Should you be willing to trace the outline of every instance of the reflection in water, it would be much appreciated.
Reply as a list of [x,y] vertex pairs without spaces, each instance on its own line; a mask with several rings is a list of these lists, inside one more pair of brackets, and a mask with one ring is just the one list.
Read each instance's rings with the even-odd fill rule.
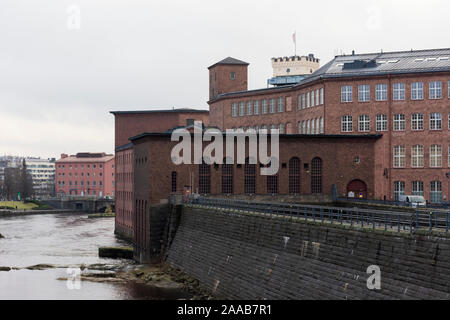
[[[40,264],[75,265],[100,263],[118,265],[135,265],[132,261],[98,258],[98,246],[119,246],[128,244],[114,236],[114,218],[88,219],[86,214],[55,214],[15,217],[0,217],[0,233],[6,237],[0,240],[0,266],[17,267],[25,267]],[[7,272],[0,272],[0,299],[168,299],[187,298],[189,294],[173,289],[161,289],[131,282],[124,284],[97,283],[82,281],[80,289],[69,289],[66,281],[55,279],[68,276],[65,268],[43,270],[14,270]]]

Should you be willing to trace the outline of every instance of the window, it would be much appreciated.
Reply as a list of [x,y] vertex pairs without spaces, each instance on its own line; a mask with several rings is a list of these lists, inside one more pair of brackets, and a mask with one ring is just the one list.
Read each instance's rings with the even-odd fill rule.
[[352,116],[348,115],[344,115],[346,116],[342,116],[341,121],[341,131],[344,132],[351,132],[353,131],[352,122]]
[[306,94],[302,94],[302,109],[306,108]]
[[222,166],[222,193],[225,194],[233,194],[233,164],[226,164],[226,160]]
[[302,134],[306,134],[307,133],[306,126],[306,122],[304,119],[302,122]]
[[318,126],[320,126],[319,122],[319,118],[316,118],[316,124],[315,129],[316,127],[316,132],[314,133],[319,134],[320,127]]
[[440,113],[431,113],[430,116],[430,130],[441,130],[442,128],[442,114]]
[[401,100],[405,100],[405,84],[403,83],[394,83],[393,88],[393,99],[397,101]]
[[414,100],[422,100],[423,98],[423,83],[421,82],[415,82],[411,84],[411,99]]
[[199,165],[199,193],[202,194],[209,194],[210,192],[210,165],[208,165],[204,163],[203,163]]
[[421,145],[413,145],[411,149],[411,166],[416,168],[419,167],[423,167],[424,165],[424,147]]
[[387,99],[387,84],[376,84],[376,101],[386,101]]
[[244,102],[240,102],[239,105],[239,114],[240,116],[244,116],[245,112],[245,109]]
[[322,160],[319,158],[314,158],[311,162],[311,193],[322,193]]
[[431,145],[430,150],[430,167],[442,167],[442,149],[441,145]]
[[399,201],[400,195],[405,195],[405,182],[403,181],[395,181],[394,184],[394,199],[395,201]]
[[387,131],[387,125],[388,127],[387,120],[387,115],[383,114],[379,114],[377,115],[376,116],[376,131]]
[[283,97],[279,97],[278,100],[278,112],[284,112],[284,99]]
[[358,130],[361,132],[366,132],[370,131],[370,116],[368,115],[360,115],[358,121]]
[[450,98],[450,81],[448,81],[448,98]]
[[320,88],[320,105],[323,105],[324,103],[324,88]]
[[254,102],[254,115],[259,115],[259,102],[260,101],[256,100]]
[[401,168],[405,167],[405,146],[394,146],[394,164],[394,168]]
[[307,103],[306,108],[309,108],[310,106],[310,92],[308,92],[306,96]]
[[301,134],[302,132],[302,122],[304,121],[298,121],[298,133]]
[[341,89],[341,102],[352,102],[352,86],[342,86]]
[[270,194],[277,194],[278,192],[278,174],[274,174],[276,175],[268,175],[267,178],[267,193]]
[[273,99],[270,99],[270,113],[275,113],[275,99],[271,98]]
[[311,130],[310,132],[310,120],[307,120],[306,133],[306,134],[310,134]]
[[316,89],[315,97],[316,101],[316,106],[319,105],[320,101],[319,93],[319,89]]
[[394,117],[394,131],[404,131],[406,127],[405,120],[405,115],[403,114],[395,114]]
[[300,192],[300,159],[296,157],[290,159],[289,164],[289,193],[292,194],[299,194]]
[[313,118],[311,121],[311,132],[309,133],[314,134],[315,132],[315,121]]
[[267,114],[267,101],[268,100],[264,99],[262,101],[262,114]]
[[430,202],[433,203],[440,203],[442,200],[442,185],[440,181],[432,181],[430,184]]
[[256,192],[256,164],[250,164],[249,158],[246,158],[245,162],[244,171],[244,190],[246,194],[255,194]]
[[450,167],[450,145],[448,148],[448,167]]
[[314,107],[315,105],[315,93],[313,90],[311,93],[311,107]]
[[361,102],[366,102],[370,101],[370,86],[368,85],[359,85],[358,88],[358,101]]
[[441,99],[442,97],[442,85],[441,81],[434,81],[429,83],[429,98],[432,99]]
[[302,107],[301,102],[301,97],[303,97],[299,94],[297,97],[297,108],[299,111]]
[[320,117],[320,133],[324,133],[324,121],[323,117]]
[[279,132],[279,134],[283,134],[284,132],[284,126],[281,122],[278,126]]
[[230,74],[230,78],[231,80],[235,80],[236,77],[235,72],[231,72]]
[[171,174],[171,188],[172,192],[176,192],[177,190],[177,174],[174,170]]
[[252,115],[253,108],[252,107],[252,103],[253,102],[249,101],[247,103],[247,114],[248,116]]
[[419,196],[424,196],[424,185],[422,181],[413,181],[412,184],[412,195]]
[[411,117],[411,130],[416,131],[425,129],[424,128],[424,118],[423,114],[414,113]]

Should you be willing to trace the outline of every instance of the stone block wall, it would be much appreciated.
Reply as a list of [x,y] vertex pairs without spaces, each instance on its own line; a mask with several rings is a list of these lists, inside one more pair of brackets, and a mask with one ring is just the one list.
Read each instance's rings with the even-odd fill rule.
[[[212,290],[217,297],[231,299],[450,299],[450,243],[447,238],[357,230],[343,227],[303,221],[291,221],[285,218],[271,218],[248,213],[208,209],[197,207],[184,207],[177,232],[167,253],[167,262],[199,280],[204,287]],[[368,290],[367,285],[367,267],[377,265],[381,270],[381,290]]]

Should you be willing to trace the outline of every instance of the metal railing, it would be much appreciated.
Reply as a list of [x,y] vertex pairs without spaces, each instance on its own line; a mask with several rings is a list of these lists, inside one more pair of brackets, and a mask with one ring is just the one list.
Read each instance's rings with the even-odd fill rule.
[[[377,204],[395,206],[408,207],[412,207],[414,206],[410,203],[398,201],[382,200],[371,199],[349,198],[344,197],[340,197],[336,199],[339,201],[345,202],[360,203],[371,205],[369,204]],[[449,208],[449,204],[447,202],[444,202],[440,203],[427,203],[425,207],[420,207],[423,208],[438,208],[445,209]]]
[[185,204],[199,205],[212,208],[227,209],[265,215],[263,216],[275,217],[280,216],[292,219],[302,220],[359,227],[368,229],[401,232],[415,233],[419,230],[444,232],[448,233],[450,226],[450,211],[429,211],[425,212],[421,211],[409,212],[389,211],[366,209],[294,204],[287,203],[263,202],[258,202],[242,200],[199,197],[192,198],[184,199]]

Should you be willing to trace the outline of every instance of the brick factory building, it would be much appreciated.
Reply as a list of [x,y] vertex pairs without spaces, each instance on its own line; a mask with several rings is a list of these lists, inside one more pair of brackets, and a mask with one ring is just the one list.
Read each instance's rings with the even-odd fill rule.
[[133,163],[134,159],[133,148],[129,138],[144,132],[165,132],[172,128],[193,125],[195,121],[201,121],[208,124],[208,111],[185,108],[180,109],[141,111],[114,111],[110,112],[115,116],[115,160],[116,166],[115,170],[116,180],[115,212],[116,210],[115,232],[131,239],[133,232],[133,224],[132,219],[134,192],[133,184],[134,178]]
[[449,198],[450,136],[450,49],[428,50],[338,56],[309,76],[294,84],[258,90],[247,90],[245,78],[234,84],[233,73],[246,75],[247,63],[229,66],[225,72],[216,65],[209,67],[210,77],[222,79],[221,83],[212,83],[209,91],[215,94],[210,96],[210,125],[225,129],[240,128],[278,128],[281,133],[315,135],[382,134],[381,147],[375,167],[375,184],[373,198],[391,200],[398,199],[400,194],[423,195],[429,202],[438,203]]
[[[248,91],[248,63],[232,58],[227,58],[209,67],[209,112],[188,118],[205,122],[209,126],[224,129],[280,129],[280,160],[283,164],[278,177],[266,178],[256,176],[254,194],[291,194],[295,197],[332,194],[331,186],[335,184],[338,195],[343,196],[354,190],[365,198],[395,200],[402,194],[423,195],[429,202],[436,203],[447,201],[449,196],[450,88],[450,49],[399,52],[341,55],[319,68],[319,60],[312,55],[301,57],[273,58],[274,77],[267,82],[275,87]],[[155,112],[113,112],[116,118],[116,160],[122,166],[116,168],[124,194],[116,200],[116,230],[121,229],[131,236],[138,200],[150,205],[165,200],[170,192],[181,192],[188,185],[202,193],[239,195],[249,193],[245,183],[246,170],[236,165],[230,167],[218,165],[209,167],[184,165],[173,168],[170,159],[171,143],[169,137],[170,129],[191,124],[177,119],[184,111],[172,110],[166,114]],[[298,172],[299,186],[290,188],[290,173]],[[210,172],[210,189],[199,185]],[[319,173],[321,178],[321,189],[311,183]],[[194,183],[186,183],[186,176],[190,170]],[[278,69],[287,67],[285,74]],[[302,70],[294,74],[290,70]]]
[[115,160],[113,155],[102,153],[78,153],[75,155],[62,154],[60,159],[55,162],[55,187],[58,196],[66,195],[83,196],[114,196],[115,190]]

